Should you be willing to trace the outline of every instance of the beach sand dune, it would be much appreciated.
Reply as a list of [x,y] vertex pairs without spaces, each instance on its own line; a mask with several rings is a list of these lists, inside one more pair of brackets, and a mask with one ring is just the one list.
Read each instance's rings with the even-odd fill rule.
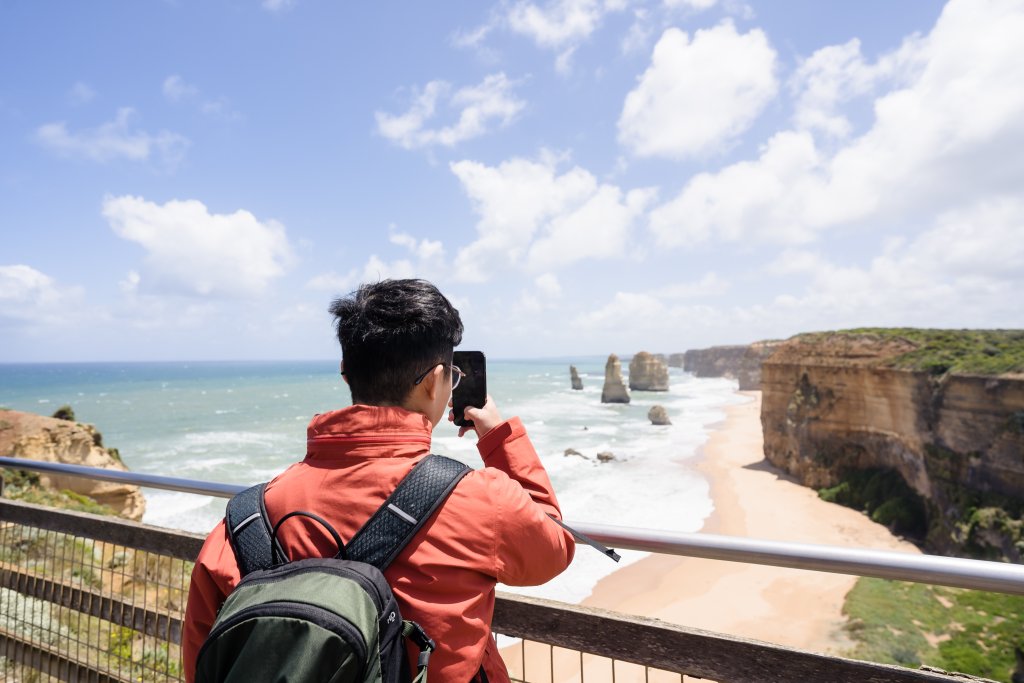
[[[812,651],[837,654],[850,645],[843,632],[842,605],[857,577],[837,574],[693,558],[653,555],[604,578],[582,604]],[[710,481],[714,511],[703,527],[704,532],[752,538],[920,553],[917,548],[857,511],[820,500],[815,491],[802,486],[764,460],[760,416],[761,392],[740,392],[751,400],[726,408],[727,418],[712,433],[697,467]],[[550,650],[526,648],[529,680],[550,680]],[[579,654],[557,653],[555,680],[579,680]],[[586,681],[611,680],[609,661],[584,661]],[[619,664],[615,680],[645,680],[642,672]],[[522,654],[518,648],[508,656],[510,668],[521,668]],[[569,668],[576,672],[562,677],[561,672]]]

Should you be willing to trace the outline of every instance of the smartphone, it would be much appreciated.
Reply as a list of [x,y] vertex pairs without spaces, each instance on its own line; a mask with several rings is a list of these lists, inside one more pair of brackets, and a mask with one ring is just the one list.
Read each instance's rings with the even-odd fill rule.
[[453,401],[454,422],[457,426],[473,427],[473,421],[465,418],[464,409],[468,406],[480,408],[484,406],[487,394],[486,379],[486,363],[484,354],[479,351],[455,351],[453,355],[453,364],[463,371],[464,375],[458,386],[454,389],[452,397]]

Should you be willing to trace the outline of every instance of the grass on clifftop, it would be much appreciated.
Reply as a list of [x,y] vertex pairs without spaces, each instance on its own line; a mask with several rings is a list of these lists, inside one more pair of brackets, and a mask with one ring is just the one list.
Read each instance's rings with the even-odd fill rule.
[[44,488],[40,483],[40,474],[28,471],[4,468],[0,468],[0,475],[3,479],[3,497],[13,500],[20,500],[25,502],[59,509],[105,515],[116,515],[115,511],[87,496],[68,490],[54,491]]
[[844,612],[848,617],[847,632],[856,645],[847,655],[863,660],[900,665],[915,668],[923,664],[1009,683],[1015,664],[1014,647],[1024,647],[1024,597],[922,584],[861,578],[846,598]]
[[1017,372],[1024,373],[1024,330],[957,330],[902,328],[860,328],[840,331],[835,334],[852,335],[872,335],[882,339],[902,338],[916,344],[919,348],[888,361],[887,365],[904,369],[923,370],[932,374],[957,373],[993,375]]

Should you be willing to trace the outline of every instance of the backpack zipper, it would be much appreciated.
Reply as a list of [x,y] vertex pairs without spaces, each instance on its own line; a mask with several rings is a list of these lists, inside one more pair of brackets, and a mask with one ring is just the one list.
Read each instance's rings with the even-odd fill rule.
[[308,558],[304,560],[296,560],[300,562],[318,559],[328,560],[331,564],[318,564],[310,566],[294,567],[295,561],[267,570],[260,576],[249,575],[245,581],[246,585],[260,584],[278,580],[278,574],[287,572],[292,575],[312,572],[333,574],[356,581],[365,592],[371,595],[378,614],[382,612],[385,607],[384,597],[377,586],[370,578],[348,566],[340,566],[336,563],[353,561],[328,558]]

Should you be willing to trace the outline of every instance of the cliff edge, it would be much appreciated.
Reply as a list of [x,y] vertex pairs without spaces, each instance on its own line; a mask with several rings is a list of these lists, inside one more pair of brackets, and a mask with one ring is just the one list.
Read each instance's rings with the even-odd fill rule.
[[[104,447],[101,434],[91,425],[77,423],[72,419],[60,419],[11,410],[2,410],[0,414],[0,453],[21,458],[127,471],[116,450]],[[137,521],[141,520],[145,510],[145,501],[138,486],[92,480],[86,478],[51,474],[39,474],[38,479],[39,485],[53,492],[69,491],[79,496],[84,496],[108,508],[118,515]]]
[[762,366],[762,418],[766,458],[812,488],[827,489],[824,496],[865,509],[876,519],[917,536],[931,552],[1022,561],[1024,547],[1024,331],[972,331],[869,329],[800,335],[778,345]]
[[718,346],[702,349],[687,350],[683,355],[681,367],[697,377],[725,377],[738,380],[740,391],[761,389],[761,367],[764,360],[772,355],[779,342],[773,341],[761,341],[748,345]]

